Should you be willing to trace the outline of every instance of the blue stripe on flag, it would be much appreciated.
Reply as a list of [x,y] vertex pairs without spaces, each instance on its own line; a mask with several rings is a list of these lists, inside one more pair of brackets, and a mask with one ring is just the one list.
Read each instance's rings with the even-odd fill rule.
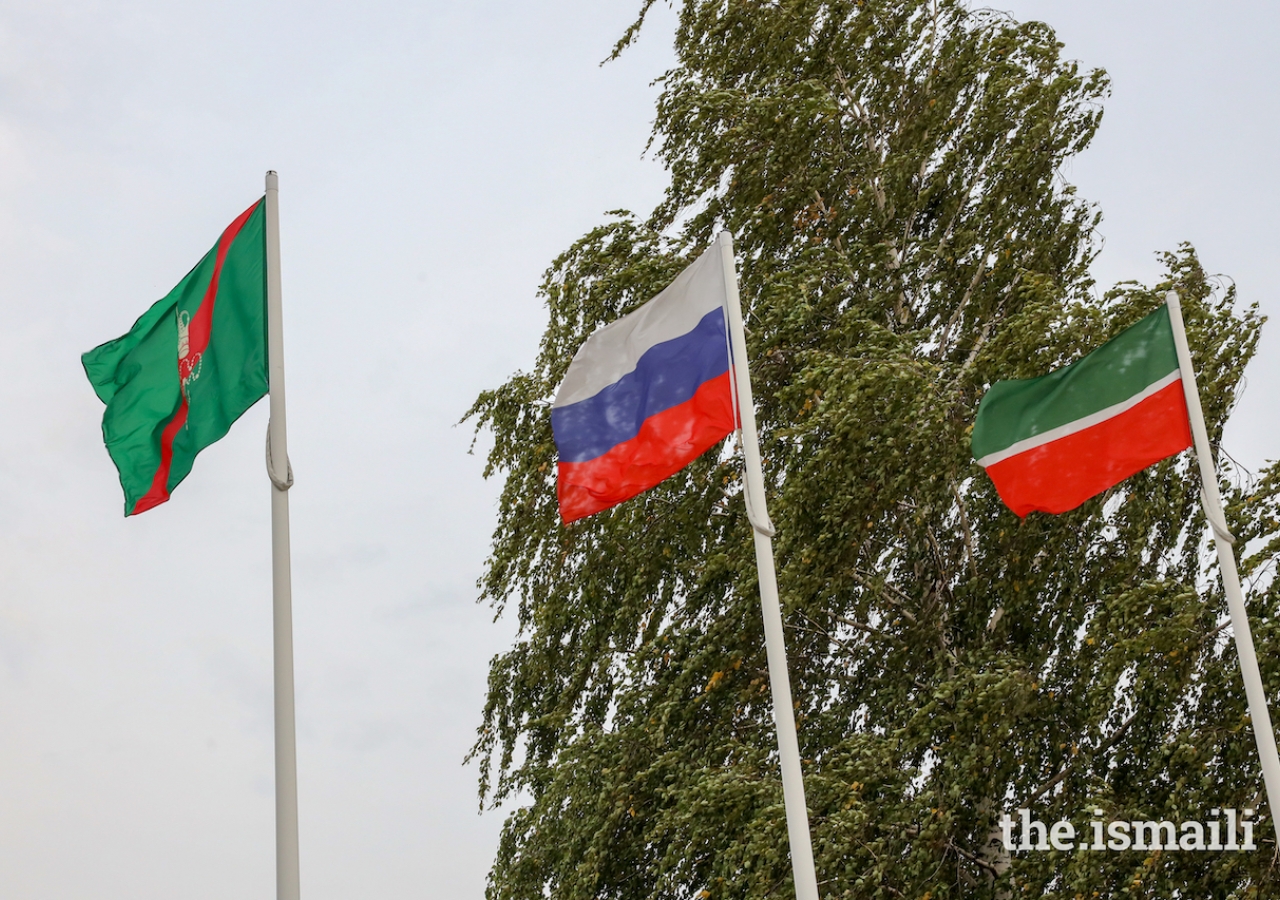
[[693,330],[680,337],[654,345],[639,358],[635,369],[591,397],[569,405],[552,409],[552,426],[559,457],[562,462],[583,462],[596,458],[617,445],[635,438],[646,419],[689,400],[702,384],[725,373],[729,367],[723,309],[716,309],[702,318]]

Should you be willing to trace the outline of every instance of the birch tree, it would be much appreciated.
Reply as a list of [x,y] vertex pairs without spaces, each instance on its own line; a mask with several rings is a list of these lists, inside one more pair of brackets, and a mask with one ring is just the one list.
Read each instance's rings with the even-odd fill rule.
[[[991,841],[1002,813],[1026,807],[1040,820],[1141,819],[1204,819],[1214,807],[1265,809],[1256,753],[1188,453],[1155,466],[1067,515],[1016,517],[1004,508],[968,450],[976,402],[995,379],[1035,376],[1080,357],[1152,309],[1170,286],[1180,290],[1215,448],[1260,335],[1261,317],[1225,281],[1209,278],[1189,245],[1170,250],[1161,283],[1100,290],[1089,278],[1100,214],[1063,179],[1063,165],[1087,146],[1100,124],[1107,77],[1066,60],[1051,28],[945,0],[681,0],[674,68],[663,76],[651,146],[671,175],[663,203],[644,216],[615,212],[551,263],[541,290],[548,323],[532,367],[480,396],[468,416],[494,439],[486,474],[502,479],[500,511],[480,595],[521,626],[516,644],[494,660],[477,745],[483,803],[509,809],[487,891],[491,900],[787,897],[792,887],[751,538],[741,494],[741,459],[731,441],[643,496],[566,528],[557,519],[549,404],[576,348],[595,329],[653,297],[725,227],[735,233],[795,699],[821,893],[827,898],[1140,897],[1262,897],[1275,887],[1269,822],[1258,825],[1259,852],[1005,852]],[[1243,473],[1221,452],[1230,527],[1240,538],[1259,655],[1271,697],[1280,687],[1274,564],[1280,472]],[[635,38],[650,1],[614,52]]]

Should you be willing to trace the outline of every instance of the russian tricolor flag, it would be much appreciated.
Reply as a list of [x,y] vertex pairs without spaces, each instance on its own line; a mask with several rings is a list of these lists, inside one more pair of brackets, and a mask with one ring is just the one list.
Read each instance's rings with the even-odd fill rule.
[[577,350],[550,413],[558,456],[558,494],[561,516],[566,524],[615,505],[657,485],[723,439],[736,427],[725,314],[726,280],[721,251],[717,243],[681,273],[671,285],[639,309],[598,330]]

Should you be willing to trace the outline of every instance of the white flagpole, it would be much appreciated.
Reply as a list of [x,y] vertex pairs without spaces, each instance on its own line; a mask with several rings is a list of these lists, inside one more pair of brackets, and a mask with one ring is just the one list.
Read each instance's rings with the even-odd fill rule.
[[768,518],[745,339],[731,233],[724,231],[718,237],[726,290],[725,305],[732,355],[736,396],[745,462],[745,499],[754,537],[770,679],[779,749],[789,841],[797,900],[819,900],[787,662],[771,538],[776,533]]
[[293,650],[292,631],[290,541],[288,490],[293,480],[287,452],[278,204],[278,177],[275,171],[266,172],[265,220],[266,228],[267,312],[270,417],[267,441],[267,470],[271,481],[274,654],[276,832],[277,900],[300,900]]
[[1232,546],[1235,542],[1225,523],[1217,478],[1177,293],[1170,290],[1166,296],[1177,352],[1178,360],[1202,483],[1202,499],[1207,519],[1213,532],[1224,590],[1227,600],[1252,723],[1261,763],[1272,821],[1280,843],[1280,759],[1263,686]]

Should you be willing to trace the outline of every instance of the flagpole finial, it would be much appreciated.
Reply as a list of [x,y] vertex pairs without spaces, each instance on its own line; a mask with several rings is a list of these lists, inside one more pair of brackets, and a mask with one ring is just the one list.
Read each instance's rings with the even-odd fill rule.
[[265,178],[265,189],[269,191],[273,190],[278,191],[278,176],[276,170],[267,170]]

